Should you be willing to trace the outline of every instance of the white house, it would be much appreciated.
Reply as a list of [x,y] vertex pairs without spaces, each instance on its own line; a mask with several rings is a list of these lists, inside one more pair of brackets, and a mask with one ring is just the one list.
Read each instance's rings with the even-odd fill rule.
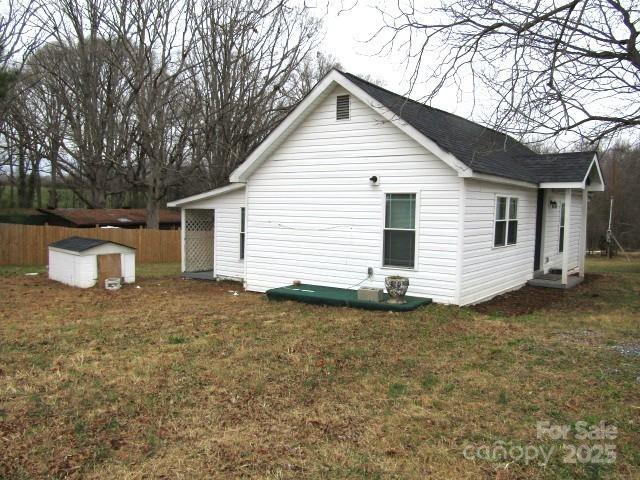
[[135,249],[131,247],[114,242],[92,238],[78,237],[69,237],[50,244],[48,250],[48,274],[50,279],[72,286],[83,288],[90,288],[107,278],[121,278],[124,283],[135,283]]
[[604,185],[595,152],[538,155],[508,136],[446,112],[407,99],[350,74],[332,70],[231,175],[228,186],[169,203],[182,209],[182,269],[185,274],[205,278],[226,278],[242,280],[247,290],[261,292],[299,280],[308,284],[348,288],[363,286],[383,287],[386,275],[402,275],[410,278],[409,295],[432,298],[436,302],[464,305],[479,302],[534,280],[550,286],[568,287],[580,281],[584,273],[588,191],[603,191]]

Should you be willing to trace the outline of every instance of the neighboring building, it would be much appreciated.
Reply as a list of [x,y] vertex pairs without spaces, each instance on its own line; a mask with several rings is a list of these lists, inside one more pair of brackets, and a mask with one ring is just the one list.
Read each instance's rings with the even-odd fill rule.
[[[39,211],[47,215],[47,223],[51,225],[81,228],[96,227],[96,226],[105,227],[138,228],[146,226],[147,213],[145,209],[91,209],[69,208],[60,208],[56,209],[39,209]],[[159,219],[160,229],[175,229],[180,228],[180,212],[164,209],[160,211]]]
[[72,286],[83,288],[89,288],[96,285],[103,286],[105,278],[119,278],[125,283],[135,283],[135,249],[125,245],[109,241],[97,239],[80,237],[71,237],[49,244],[48,274],[50,279]]
[[170,203],[169,207],[182,207],[182,271],[203,278],[240,278],[248,290],[261,292],[299,280],[304,283],[346,288],[362,286],[383,287],[386,275],[402,275],[410,278],[409,295],[432,298],[436,302],[462,305],[479,302],[523,285],[534,278],[561,270],[557,278],[547,276],[540,282],[565,288],[579,282],[584,274],[584,264],[588,192],[605,189],[595,152],[540,155],[508,136],[446,112],[409,100],[350,74],[332,70],[230,176],[231,185]]

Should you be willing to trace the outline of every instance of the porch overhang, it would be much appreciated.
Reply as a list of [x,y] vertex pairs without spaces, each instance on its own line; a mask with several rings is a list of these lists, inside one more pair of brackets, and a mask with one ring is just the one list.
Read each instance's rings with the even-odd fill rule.
[[595,154],[585,173],[573,178],[572,181],[544,181],[539,183],[539,188],[544,189],[568,189],[592,191],[604,191],[605,187],[604,177],[603,177],[597,157]]
[[[167,207],[173,208],[177,207],[184,208],[199,208],[195,204],[200,201],[207,200],[234,191],[241,189],[245,187],[245,183],[232,183],[232,184],[212,190],[180,199],[167,203]],[[202,207],[206,209],[210,207]]]

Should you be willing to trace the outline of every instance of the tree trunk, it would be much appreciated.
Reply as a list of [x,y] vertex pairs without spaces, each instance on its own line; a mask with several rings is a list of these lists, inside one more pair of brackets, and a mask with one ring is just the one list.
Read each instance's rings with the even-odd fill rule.
[[58,164],[57,160],[59,148],[59,146],[55,146],[55,147],[51,149],[50,156],[50,160],[49,158],[51,168],[50,181],[50,186],[48,192],[47,204],[47,208],[52,209],[56,209],[58,206],[58,194],[57,190],[58,168]]
[[29,186],[28,193],[29,191],[30,202],[33,207],[35,201],[35,204],[40,209],[42,205],[41,191],[40,172],[40,165],[35,153],[31,154],[31,160],[30,165],[31,169],[29,175]]
[[9,207],[15,207],[15,198],[14,193],[15,181],[14,166],[13,153],[11,148],[9,151],[9,167],[10,171],[9,192]]
[[160,207],[159,203],[152,194],[147,199],[146,213],[147,211],[146,226],[149,229],[159,229],[159,213]]
[[18,146],[18,177],[17,188],[18,206],[21,208],[31,208],[32,206],[29,201],[28,188],[27,184],[26,159],[26,154],[25,150],[22,146]]

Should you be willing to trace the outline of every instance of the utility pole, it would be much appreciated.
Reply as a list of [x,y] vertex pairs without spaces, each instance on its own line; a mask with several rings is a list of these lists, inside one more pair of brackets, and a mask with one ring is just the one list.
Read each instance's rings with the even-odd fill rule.
[[615,242],[619,249],[625,256],[629,262],[632,261],[630,257],[616,238],[611,230],[612,222],[613,200],[613,195],[610,199],[609,223],[606,235],[608,252],[608,257],[610,260],[613,256],[613,242]]

